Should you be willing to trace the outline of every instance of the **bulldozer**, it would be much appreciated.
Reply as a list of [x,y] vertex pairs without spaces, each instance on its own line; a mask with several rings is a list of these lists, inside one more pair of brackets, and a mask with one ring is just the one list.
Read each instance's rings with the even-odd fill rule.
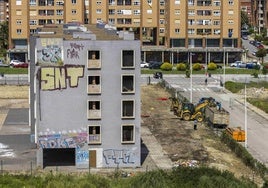
[[213,100],[204,100],[195,105],[194,104],[189,102],[181,101],[174,97],[173,97],[169,99],[171,100],[171,106],[170,110],[174,112],[174,116],[175,115],[182,119],[186,121],[195,120],[199,121],[197,122],[202,122],[204,119],[204,111],[206,106],[211,104]]

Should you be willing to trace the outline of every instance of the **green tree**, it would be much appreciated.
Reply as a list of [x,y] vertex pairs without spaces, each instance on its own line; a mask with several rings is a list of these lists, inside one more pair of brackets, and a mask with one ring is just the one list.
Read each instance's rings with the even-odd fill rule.
[[9,36],[8,22],[3,22],[1,23],[0,24],[0,56],[6,56],[6,52],[8,48],[8,34]]
[[250,25],[249,20],[247,13],[248,12],[242,11],[241,12],[241,26],[246,25]]
[[267,53],[266,49],[262,48],[264,49],[259,49],[256,53],[256,57],[263,59],[262,60],[262,64],[263,66],[264,58],[267,54]]

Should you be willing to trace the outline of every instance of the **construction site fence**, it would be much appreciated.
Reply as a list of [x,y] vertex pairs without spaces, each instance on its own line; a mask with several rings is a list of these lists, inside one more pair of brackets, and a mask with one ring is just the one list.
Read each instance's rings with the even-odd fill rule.
[[172,97],[178,98],[181,101],[189,102],[189,100],[180,93],[182,92],[178,90],[171,86],[172,85],[165,80],[163,79],[159,82],[160,86],[162,86],[171,96]]

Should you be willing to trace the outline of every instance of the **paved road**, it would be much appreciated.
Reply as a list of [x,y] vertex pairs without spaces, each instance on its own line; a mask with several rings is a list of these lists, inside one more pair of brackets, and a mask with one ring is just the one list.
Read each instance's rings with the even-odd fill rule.
[[[257,48],[248,42],[251,40],[255,40],[251,38],[248,40],[243,40],[242,38],[242,44],[244,48],[248,50],[248,54],[249,54],[248,60],[255,59],[259,60],[258,59],[256,56],[252,55],[254,53],[252,52],[257,52],[258,50],[258,48]],[[268,62],[268,56],[267,54],[264,58],[264,62]]]
[[[206,96],[214,97],[216,100],[221,102],[223,107],[230,112],[230,127],[237,127],[239,126],[245,129],[245,125],[247,125],[247,132],[248,136],[247,143],[247,149],[254,157],[268,166],[268,146],[267,142],[268,130],[268,115],[262,111],[247,103],[247,110],[245,110],[244,95],[239,95],[233,94],[223,89],[220,85],[220,76],[213,76],[208,78],[208,85],[206,86],[204,81],[206,77],[201,75],[194,75],[192,79],[192,90],[190,84],[190,79],[185,77],[185,75],[164,75],[164,79],[173,87],[177,89],[182,95],[189,99],[191,95],[191,89],[193,98],[192,99],[193,103],[197,103],[200,98]],[[226,75],[226,81],[229,80],[244,82],[248,82],[255,78],[248,75]],[[150,75],[142,75],[142,84],[146,84]],[[157,83],[159,80],[151,78],[151,83]],[[263,78],[255,80],[253,81],[258,81],[266,79],[264,76]]]

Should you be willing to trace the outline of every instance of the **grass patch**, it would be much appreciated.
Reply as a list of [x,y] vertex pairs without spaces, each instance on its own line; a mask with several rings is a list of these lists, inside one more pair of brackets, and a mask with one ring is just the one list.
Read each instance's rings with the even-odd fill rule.
[[0,67],[0,74],[28,74],[28,68],[11,68],[7,67],[3,68],[5,67]]
[[123,176],[115,177],[103,177],[99,175],[93,175],[89,174],[79,175],[49,174],[44,176],[16,175],[12,175],[6,174],[1,176],[0,187],[12,188],[15,187],[35,187],[50,188],[54,187],[61,188],[71,188],[75,187],[79,188],[90,187],[113,188],[113,187],[122,188],[175,188],[179,187],[196,188],[232,187],[247,188],[257,188],[257,185],[252,182],[248,179],[243,178],[237,179],[232,173],[225,171],[220,171],[214,168],[202,167],[191,168],[189,167],[179,167],[169,171],[159,170],[143,173],[138,173],[130,177]]
[[[236,82],[228,81],[225,84],[225,88],[232,92],[233,93],[237,93],[241,90],[245,88],[245,83]],[[264,87],[264,88],[268,89],[268,82],[264,81],[260,82],[251,82],[246,84],[247,88],[260,88]]]
[[262,110],[267,113],[268,113],[268,100],[267,98],[265,99],[252,98],[248,98],[247,101],[251,104]]

